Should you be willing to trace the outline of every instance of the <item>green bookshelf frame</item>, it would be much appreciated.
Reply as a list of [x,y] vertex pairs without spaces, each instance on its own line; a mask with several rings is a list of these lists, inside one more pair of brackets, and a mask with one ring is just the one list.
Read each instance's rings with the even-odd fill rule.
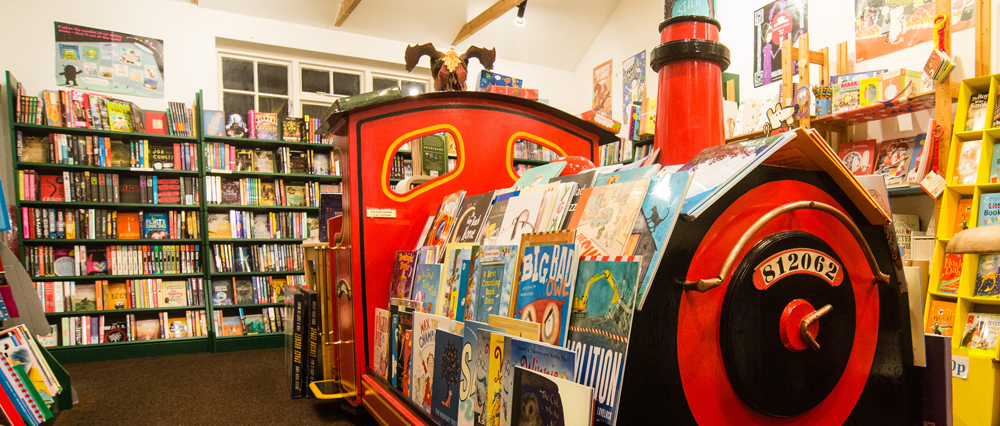
[[[235,172],[206,169],[204,143],[221,142],[247,147],[266,148],[290,147],[332,151],[334,145],[208,136],[204,135],[202,92],[198,91],[192,106],[199,134],[192,137],[96,130],[17,123],[15,119],[16,77],[6,71],[8,117],[11,145],[11,159],[16,183],[18,170],[28,169],[46,172],[77,171],[95,171],[128,174],[146,174],[197,177],[202,196],[197,205],[163,205],[159,204],[21,201],[18,185],[14,185],[15,212],[10,220],[20,226],[21,222],[20,207],[57,208],[106,208],[126,211],[145,210],[192,210],[199,213],[199,239],[25,239],[19,234],[21,259],[27,248],[44,245],[187,244],[199,245],[203,272],[191,274],[170,274],[171,278],[202,278],[206,303],[193,306],[74,312],[45,313],[50,322],[58,324],[61,318],[68,316],[134,314],[188,310],[205,313],[207,336],[43,348],[47,357],[60,363],[84,362],[200,352],[219,352],[284,347],[284,334],[279,332],[255,335],[216,337],[213,310],[211,303],[211,278],[288,275],[303,275],[303,271],[269,271],[242,273],[211,273],[210,248],[212,244],[227,243],[271,244],[300,242],[305,239],[208,239],[207,214],[224,210],[275,211],[304,211],[311,216],[318,215],[319,207],[218,205],[206,204],[205,197],[205,176],[270,176],[300,181],[316,181],[326,183],[340,183],[341,176],[329,175]],[[124,139],[147,139],[152,141],[195,143],[199,145],[196,170],[157,170],[149,168],[111,167],[24,162],[18,161],[16,135],[19,130],[30,136],[54,133],[112,137]],[[142,274],[136,275],[68,276],[33,276],[32,281],[82,281],[163,278],[163,274]],[[283,308],[283,302],[218,307],[217,309],[246,308],[253,310],[271,307]],[[59,364],[56,375],[65,388],[69,388],[69,376]],[[61,407],[71,408],[69,391],[56,397]]]

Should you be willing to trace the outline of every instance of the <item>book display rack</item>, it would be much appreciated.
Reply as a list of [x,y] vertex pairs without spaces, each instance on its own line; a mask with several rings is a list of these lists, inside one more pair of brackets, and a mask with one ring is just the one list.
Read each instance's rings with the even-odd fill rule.
[[[319,193],[341,191],[331,144],[209,136],[203,131],[201,92],[197,93],[186,117],[172,114],[165,126],[185,122],[186,128],[161,134],[97,130],[98,125],[68,127],[28,123],[47,123],[44,101],[18,95],[19,82],[8,70],[8,106],[15,180],[16,215],[10,219],[18,225],[21,258],[36,284],[50,323],[58,327],[57,345],[47,348],[60,362],[77,362],[182,353],[255,349],[283,346],[283,285],[304,283],[302,246],[318,219]],[[142,120],[141,113],[130,118],[131,124]]]
[[[1000,74],[965,79],[960,84],[958,105],[947,164],[945,169],[947,186],[942,196],[931,275],[924,312],[925,332],[951,336],[953,355],[968,358],[968,376],[964,379],[955,378],[952,383],[955,421],[970,424],[995,424],[1000,418],[998,413],[997,388],[1000,375],[997,364],[999,357],[995,335],[990,340],[991,324],[1000,325],[1000,309],[1000,293],[994,290],[996,271],[996,254],[946,254],[946,247],[955,234],[966,228],[996,225],[996,200],[1000,195],[1000,183],[996,183],[996,150],[1000,148],[1000,128],[994,120],[1000,85]],[[967,126],[981,130],[966,130],[971,101],[977,95],[988,95],[984,126]]]

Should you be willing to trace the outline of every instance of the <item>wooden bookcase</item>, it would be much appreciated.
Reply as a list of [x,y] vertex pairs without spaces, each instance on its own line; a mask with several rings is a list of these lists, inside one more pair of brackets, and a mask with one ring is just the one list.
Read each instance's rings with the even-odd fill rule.
[[[195,183],[200,181],[201,170],[200,161],[196,161],[196,170],[160,170],[43,163],[19,162],[17,136],[18,131],[25,136],[42,136],[54,134],[113,137],[124,141],[140,139],[165,143],[200,143],[199,137],[192,137],[85,129],[18,123],[15,116],[16,89],[19,83],[9,70],[6,74],[7,105],[11,148],[12,173],[15,184],[13,190],[16,208],[11,219],[16,225],[20,244],[19,253],[23,263],[26,250],[39,246],[68,247],[79,245],[90,247],[104,247],[112,245],[197,245],[204,259],[204,239],[27,239],[23,237],[21,207],[38,208],[96,208],[122,212],[153,211],[176,211],[201,212],[202,205],[164,205],[117,203],[23,201],[18,182],[18,170],[34,170],[42,173],[79,172],[83,171],[116,173],[122,176],[152,175],[168,177],[194,177]],[[210,336],[195,337],[51,347],[47,348],[54,358],[64,363],[207,351],[211,350]],[[192,306],[109,310],[54,312],[45,314],[50,324],[59,324],[59,343],[63,343],[61,318],[77,316],[95,316],[104,315],[111,320],[123,320],[126,314],[135,314],[139,319],[155,317],[157,313],[182,311],[205,312],[206,304],[197,302]],[[97,280],[119,280],[162,278],[162,274],[136,275],[32,276],[34,282],[74,281],[78,284],[92,283]],[[204,272],[171,275],[171,279],[204,278]],[[195,109],[200,101],[200,93],[197,93]],[[211,334],[211,324],[207,324],[209,335]]]
[[[961,346],[966,321],[970,312],[1000,313],[1000,299],[974,296],[980,255],[968,254],[963,255],[961,278],[957,295],[941,293],[938,289],[947,244],[955,234],[958,202],[962,199],[972,199],[972,209],[968,228],[978,225],[979,202],[982,194],[1000,192],[1000,183],[990,183],[990,174],[994,145],[1000,142],[1000,127],[991,127],[994,108],[998,101],[997,93],[1000,88],[1000,74],[965,79],[960,85],[957,111],[950,145],[946,173],[947,187],[941,198],[941,206],[937,229],[935,247],[931,270],[931,279],[925,304],[924,325],[931,314],[930,309],[931,301],[938,300],[956,302],[956,312],[952,332],[952,355],[970,358],[968,379],[953,378],[952,390],[955,424],[982,425],[995,425],[1000,421],[1000,371],[998,351],[984,352],[980,350],[969,350]],[[966,185],[953,183],[961,147],[964,142],[982,140],[976,184]],[[970,96],[989,92],[986,129],[978,131],[964,131]]]

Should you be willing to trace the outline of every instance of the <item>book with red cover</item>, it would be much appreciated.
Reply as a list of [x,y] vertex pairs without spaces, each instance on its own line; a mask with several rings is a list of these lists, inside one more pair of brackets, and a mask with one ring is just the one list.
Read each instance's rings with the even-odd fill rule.
[[870,139],[868,140],[856,141],[842,144],[838,153],[841,159],[849,171],[858,176],[863,175],[867,175],[872,174],[876,151],[876,139]]
[[63,178],[61,175],[40,175],[40,189],[41,201],[65,201],[65,192]]
[[166,112],[156,111],[144,111],[144,125],[146,133],[166,135],[168,132],[167,116]]
[[945,257],[938,286],[938,292],[946,294],[957,294],[961,277],[962,271],[963,254],[955,253],[949,253]]
[[180,182],[178,178],[162,178],[157,180],[157,198],[158,204],[180,204],[181,200],[180,195]]

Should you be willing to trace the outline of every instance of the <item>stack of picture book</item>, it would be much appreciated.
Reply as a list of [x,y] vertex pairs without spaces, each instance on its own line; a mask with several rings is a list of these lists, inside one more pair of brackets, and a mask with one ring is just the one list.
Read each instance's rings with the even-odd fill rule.
[[171,135],[192,137],[196,135],[196,122],[193,117],[192,109],[179,102],[168,102],[168,111],[144,111],[135,103],[77,90],[44,91],[38,96],[29,96],[22,84],[18,83],[14,104],[16,109],[15,116],[18,123],[85,129]]
[[0,332],[0,371],[3,377],[0,381],[3,390],[0,394],[0,412],[6,425],[38,425],[53,417],[52,407],[55,402],[54,398],[62,392],[67,392],[56,378],[52,368],[43,354],[38,342],[24,325],[19,325]]
[[[461,190],[445,198],[417,243],[396,252],[392,275],[385,274],[390,293],[384,309],[376,309],[375,338],[370,351],[373,372],[441,424],[498,425],[537,424],[590,425],[594,421],[614,426],[634,312],[642,308],[679,216],[697,217],[758,165],[810,167],[839,177],[850,176],[833,151],[813,132],[799,130],[759,140],[708,148],[685,165],[660,168],[651,156],[623,166],[604,167],[561,176],[565,163],[557,162],[531,169],[512,186],[472,196]],[[857,193],[870,210],[880,209],[866,192]],[[860,185],[854,179],[842,181],[844,185]]]
[[924,150],[927,133],[922,133],[915,136],[886,140],[880,142],[873,139],[848,142],[840,145],[839,156],[849,171],[858,176],[883,174],[888,188],[919,185],[928,170],[930,159],[930,150]]

